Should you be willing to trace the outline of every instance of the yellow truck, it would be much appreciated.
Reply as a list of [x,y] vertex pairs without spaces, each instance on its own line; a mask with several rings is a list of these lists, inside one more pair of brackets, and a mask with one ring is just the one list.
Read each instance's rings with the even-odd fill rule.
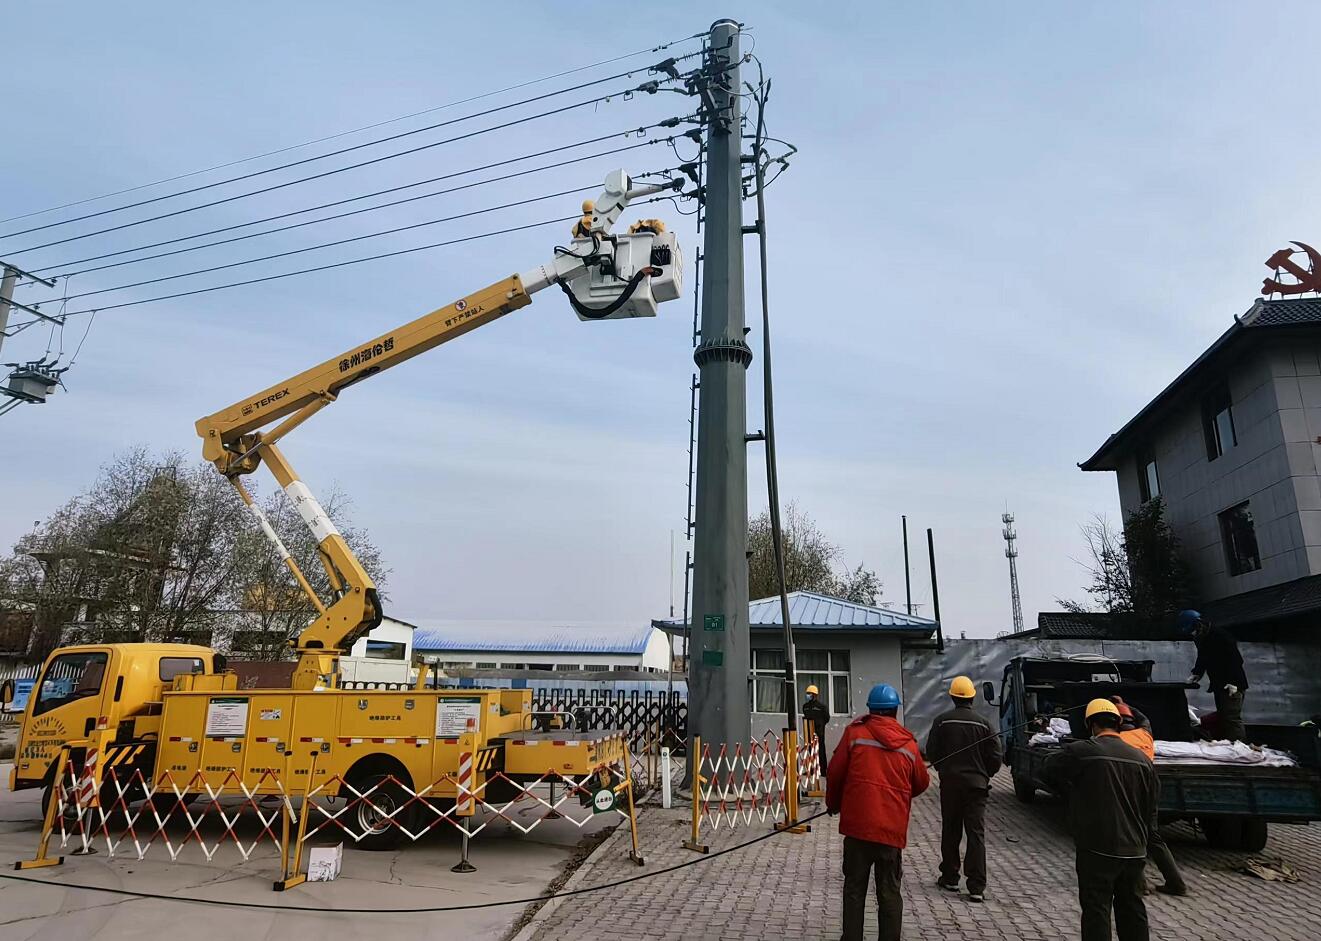
[[[581,776],[624,757],[623,739],[616,732],[533,732],[529,690],[427,690],[421,677],[413,690],[347,690],[340,685],[339,658],[381,621],[382,605],[375,584],[276,443],[333,401],[344,389],[531,303],[532,294],[558,284],[582,321],[655,316],[657,304],[680,296],[683,260],[674,236],[657,220],[641,220],[625,234],[611,231],[631,199],[678,188],[677,181],[639,187],[622,171],[613,171],[597,200],[585,202],[570,248],[557,248],[549,262],[475,292],[196,422],[204,455],[233,486],[318,614],[291,644],[297,660],[290,689],[240,690],[218,654],[206,647],[170,644],[93,644],[57,649],[47,661],[27,705],[10,786],[15,789],[45,787],[50,795],[59,752],[68,745],[73,770],[97,792],[108,768],[121,783],[138,770],[149,787],[192,792],[237,781],[256,793],[303,792],[310,786],[329,796],[376,788],[370,801],[355,802],[360,847],[392,846],[413,814],[424,809],[403,790],[426,791],[430,801],[454,801],[460,739],[471,726],[475,747],[475,787],[491,803],[511,799],[516,785],[556,775]],[[314,536],[331,591],[328,598],[319,597],[240,478],[266,464]]]

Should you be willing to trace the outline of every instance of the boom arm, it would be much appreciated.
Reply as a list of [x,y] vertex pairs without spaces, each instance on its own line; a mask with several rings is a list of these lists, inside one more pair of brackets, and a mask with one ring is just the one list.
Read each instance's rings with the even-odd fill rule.
[[[582,319],[654,315],[656,302],[676,297],[681,287],[681,258],[673,237],[656,232],[654,226],[626,236],[612,236],[610,231],[630,199],[667,189],[669,185],[634,189],[622,170],[610,174],[587,233],[575,238],[573,250],[558,251],[552,261],[526,273],[508,277],[427,314],[196,422],[196,431],[203,440],[203,455],[232,483],[319,614],[293,644],[300,657],[294,687],[311,689],[334,685],[338,658],[381,621],[382,609],[376,586],[324,511],[276,445],[287,434],[334,400],[343,389],[530,304],[533,294],[553,284],[565,284]],[[316,539],[320,558],[336,598],[327,605],[319,598],[240,479],[264,461]],[[593,306],[585,301],[605,299],[605,306]]]

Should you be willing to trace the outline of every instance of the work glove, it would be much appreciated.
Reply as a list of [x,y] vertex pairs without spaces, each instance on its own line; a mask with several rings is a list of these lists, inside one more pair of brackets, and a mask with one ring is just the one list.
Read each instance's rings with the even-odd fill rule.
[[1186,685],[1200,688],[1200,683],[1201,677],[1196,674],[1190,674],[1186,681]]
[[1233,684],[1225,684],[1224,689],[1229,696],[1237,696],[1239,692],[1239,688]]

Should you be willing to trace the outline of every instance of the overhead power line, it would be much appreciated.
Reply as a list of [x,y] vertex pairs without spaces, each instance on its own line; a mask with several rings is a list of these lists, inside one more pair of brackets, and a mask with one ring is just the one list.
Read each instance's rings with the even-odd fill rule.
[[700,38],[702,33],[689,36],[568,70],[507,86],[503,88],[355,128],[223,163],[90,197],[1,219],[0,224],[41,215],[122,195],[181,180],[338,139],[381,127],[514,91],[645,54],[659,52],[681,43]]
[[[630,77],[643,69],[639,68],[534,96],[432,124],[271,167],[122,205],[8,233],[0,234],[0,238],[8,238],[61,226],[143,206],[335,157],[468,121],[532,104],[608,82]],[[645,83],[634,88],[603,96],[549,113],[554,114],[591,104],[599,103],[609,98],[644,90]],[[674,81],[670,76],[657,81]],[[683,58],[699,55],[694,53]]]
[[533,174],[597,158],[630,151],[656,143],[667,142],[673,138],[658,138],[487,179],[460,186],[290,225],[112,263],[88,268],[64,269],[87,263],[193,240],[348,204],[535,158],[659,127],[654,124],[519,156],[422,180],[245,222],[52,265],[38,270],[60,272],[53,277],[63,278],[156,259],[346,217],[479,186]]
[[[437,147],[520,125],[609,100],[621,93],[602,96],[484,128],[401,151],[269,186],[146,218],[21,249],[18,252],[35,251],[172,217],[262,194],[420,152]],[[681,119],[670,119],[676,127]],[[660,122],[664,126],[670,126],[670,122]]]
[[[575,222],[581,218],[580,213],[536,222],[385,253],[272,275],[217,285],[166,295],[147,298],[67,312],[63,318],[104,312],[208,293],[330,270],[492,237],[551,225]],[[674,197],[656,197],[634,204],[638,206],[669,200]]]

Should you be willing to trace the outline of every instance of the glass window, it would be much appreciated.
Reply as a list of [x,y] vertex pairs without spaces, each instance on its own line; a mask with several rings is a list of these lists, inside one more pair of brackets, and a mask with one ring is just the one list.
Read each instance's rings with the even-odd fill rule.
[[1143,504],[1161,495],[1158,468],[1153,448],[1146,447],[1138,451],[1137,462],[1137,467],[1139,482],[1140,497]]
[[109,656],[103,652],[68,653],[55,658],[44,674],[33,715],[39,715],[76,700],[96,696],[100,692]]
[[593,664],[584,664],[584,670],[590,672],[599,672],[608,671],[610,668],[608,664],[591,663]]
[[[849,655],[847,651],[801,650],[796,652],[796,686],[799,704],[806,699],[806,687],[813,684],[818,688],[820,697],[834,715],[851,715],[849,691]],[[753,711],[761,713],[779,713],[785,711],[784,696],[784,650],[768,648],[752,650],[752,687]]]
[[406,645],[401,642],[391,642],[368,639],[366,643],[365,656],[370,659],[397,660],[404,660],[406,653]]
[[501,663],[501,668],[504,669],[521,670],[526,669],[526,664],[518,663]]
[[175,676],[204,672],[203,662],[201,658],[162,657],[159,662],[158,677],[163,681],[169,682],[173,680]]
[[497,669],[497,663],[493,661],[479,661],[475,663],[475,668],[480,669]]
[[1232,577],[1261,569],[1261,564],[1253,519],[1248,502],[1244,502],[1219,514],[1221,533],[1229,571]]
[[580,670],[580,664],[557,664],[553,667],[555,671],[567,672]]
[[1208,459],[1213,461],[1237,444],[1236,433],[1232,412],[1232,406],[1229,389],[1225,383],[1213,388],[1202,401],[1203,428]]

